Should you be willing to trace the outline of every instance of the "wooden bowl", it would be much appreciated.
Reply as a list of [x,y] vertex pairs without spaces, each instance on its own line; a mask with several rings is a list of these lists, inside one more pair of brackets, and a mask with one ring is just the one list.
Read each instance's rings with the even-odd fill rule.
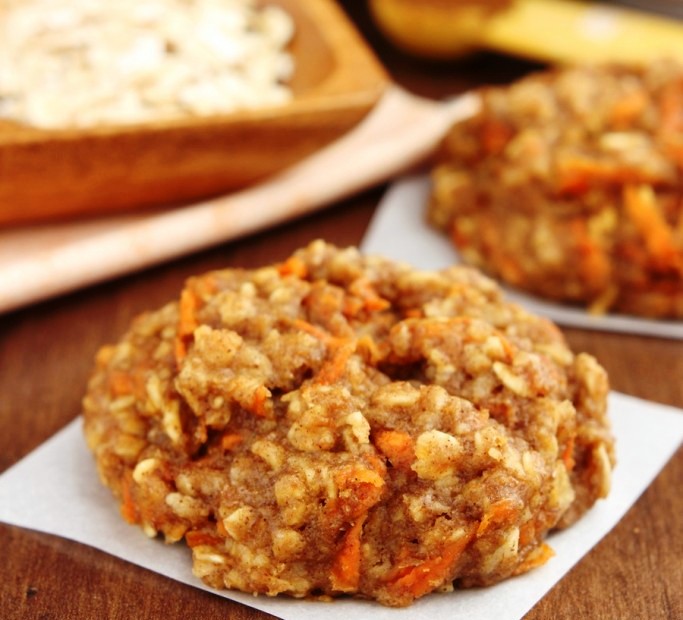
[[297,25],[291,49],[297,66],[291,85],[295,98],[287,105],[218,116],[128,126],[49,130],[0,121],[0,225],[91,215],[163,205],[179,204],[220,194],[250,185],[296,162],[348,131],[372,109],[388,83],[387,75],[334,0],[268,0],[286,9]]

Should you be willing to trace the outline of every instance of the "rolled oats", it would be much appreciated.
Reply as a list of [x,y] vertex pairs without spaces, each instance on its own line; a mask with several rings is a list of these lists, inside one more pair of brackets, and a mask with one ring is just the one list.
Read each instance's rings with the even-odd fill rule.
[[91,0],[4,0],[0,5],[0,117],[43,128],[91,127],[98,125],[134,124],[194,116],[221,115],[243,109],[284,104],[293,97],[286,84],[294,72],[294,57],[286,50],[294,34],[294,20],[282,9],[273,5],[262,6],[254,0],[118,0],[114,2]]

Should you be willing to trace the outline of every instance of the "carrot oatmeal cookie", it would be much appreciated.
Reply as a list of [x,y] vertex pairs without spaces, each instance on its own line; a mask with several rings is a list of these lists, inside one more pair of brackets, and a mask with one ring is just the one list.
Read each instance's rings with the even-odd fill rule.
[[375,599],[386,605],[403,606],[432,591],[493,583],[543,564],[553,553],[544,541],[549,530],[570,525],[608,492],[615,453],[606,415],[608,384],[604,370],[589,354],[572,354],[556,326],[504,300],[494,282],[465,266],[429,273],[316,241],[278,265],[251,270],[228,269],[189,279],[178,301],[139,317],[118,345],[101,348],[84,403],[85,433],[102,479],[120,500],[122,517],[170,543],[184,539],[192,550],[194,574],[211,586],[274,595],[284,593],[295,597],[351,595]]
[[433,189],[429,211],[430,221],[450,234],[464,260],[515,286],[548,298],[587,305],[595,312],[615,311],[653,317],[683,318],[683,65],[662,61],[643,68],[585,66],[531,75],[508,87],[483,89],[481,113],[452,129],[444,143],[440,160],[433,172]]

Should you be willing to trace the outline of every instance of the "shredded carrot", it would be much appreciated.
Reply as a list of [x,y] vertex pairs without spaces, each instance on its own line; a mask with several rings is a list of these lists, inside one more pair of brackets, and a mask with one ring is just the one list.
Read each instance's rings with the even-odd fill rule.
[[309,334],[320,340],[327,345],[335,344],[338,340],[337,338],[322,328],[302,319],[292,319],[292,326]]
[[357,464],[337,472],[333,478],[338,490],[338,497],[333,501],[328,503],[327,508],[331,514],[339,514],[345,519],[356,519],[366,512],[379,501],[384,490],[385,484],[384,477],[386,470],[383,463],[379,459],[370,461],[370,468]]
[[632,126],[640,116],[644,110],[648,102],[648,98],[644,90],[635,90],[620,98],[613,106],[609,112],[608,117],[611,125],[615,128],[623,129]]
[[504,525],[512,523],[519,514],[520,510],[518,506],[512,501],[508,499],[503,499],[496,502],[492,503],[479,524],[476,532],[477,538],[486,533],[491,527],[495,526]]
[[407,318],[421,318],[425,315],[424,314],[423,310],[420,308],[411,308],[404,311],[404,316]]
[[367,512],[358,518],[344,536],[339,553],[336,556],[331,569],[331,584],[333,589],[340,592],[352,592],[358,589],[360,578],[361,550],[361,541],[363,525],[367,517]]
[[519,547],[522,548],[526,547],[529,544],[535,539],[537,532],[537,524],[534,518],[530,520],[521,525],[519,529]]
[[270,408],[268,406],[269,402],[268,400],[271,395],[270,390],[263,385],[260,385],[254,392],[252,402],[249,410],[256,415],[260,417],[267,417],[270,412]]
[[352,296],[346,296],[343,303],[342,313],[347,317],[355,317],[363,310],[364,306],[364,302],[360,299],[356,297]]
[[598,185],[621,184],[651,180],[644,171],[622,166],[612,161],[606,161],[577,156],[566,156],[557,162],[556,169],[556,187],[559,192],[565,194],[582,194],[592,187]]
[[668,83],[664,88],[660,97],[659,103],[660,121],[659,125],[660,131],[663,135],[677,133],[683,131],[683,81],[679,81]]
[[591,237],[585,220],[581,218],[574,218],[567,223],[570,233],[570,237],[574,240],[579,257],[578,269],[582,278],[596,290],[602,290],[611,281],[611,262],[607,255]]
[[123,477],[122,486],[122,501],[120,509],[121,514],[125,521],[131,524],[138,523],[140,518],[138,509],[134,501],[132,493],[132,487],[133,481],[132,476],[132,472],[128,471]]
[[184,536],[188,546],[192,548],[194,547],[206,545],[218,545],[222,542],[221,538],[210,533],[196,530],[190,530]]
[[298,256],[291,256],[283,262],[278,265],[278,271],[282,276],[293,275],[301,279],[307,278],[308,270],[306,263]]
[[479,221],[480,234],[487,253],[490,257],[495,267],[506,281],[514,284],[521,283],[524,279],[524,272],[517,260],[512,255],[505,251],[505,246],[501,237],[501,233],[491,214],[484,214]]
[[403,567],[392,575],[388,584],[388,590],[397,595],[409,594],[412,598],[417,598],[429,592],[449,579],[450,575],[458,560],[475,534],[476,528],[472,527],[457,540],[447,543],[439,555],[412,566]]
[[368,280],[362,280],[359,290],[360,295],[364,302],[365,309],[372,312],[379,311],[389,308],[391,305],[388,300],[380,296]]
[[514,133],[512,128],[503,121],[495,119],[486,122],[481,129],[481,143],[486,152],[490,154],[496,154],[503,151]]
[[542,566],[555,554],[551,547],[544,542],[541,546],[531,551],[521,564],[517,566],[513,572],[513,575],[520,575],[525,573],[532,569]]
[[221,438],[221,446],[224,450],[228,451],[232,450],[243,442],[243,437],[238,433],[225,433]]
[[574,454],[575,436],[571,436],[564,450],[561,458],[565,465],[567,471],[572,471],[575,465]]
[[679,135],[666,135],[663,143],[663,147],[667,157],[673,161],[679,168],[683,168],[683,141]]
[[222,519],[218,518],[216,522],[216,529],[219,535],[223,538],[227,538],[230,536],[224,524]]
[[200,303],[200,299],[191,288],[187,287],[181,291],[179,306],[179,320],[176,334],[175,345],[175,355],[176,361],[179,365],[187,354],[187,340],[190,338],[197,326],[196,312]]
[[591,301],[588,307],[588,313],[597,316],[606,314],[608,310],[612,307],[619,294],[619,287],[613,283],[606,286],[606,288],[596,297]]
[[375,312],[384,310],[390,307],[391,303],[386,299],[380,296],[370,281],[366,278],[357,278],[349,287],[349,293],[352,295],[345,300],[344,311],[348,316],[353,316],[362,310],[370,312]]
[[195,276],[190,280],[189,285],[195,293],[195,294],[200,300],[212,295],[218,291],[218,280],[215,272],[209,272],[200,276]]
[[415,458],[414,444],[413,440],[409,434],[398,430],[381,430],[374,434],[373,438],[373,442],[379,451],[386,456],[394,467],[407,468],[411,465]]
[[332,355],[323,365],[320,369],[316,378],[317,382],[323,384],[331,384],[338,380],[342,375],[347,362],[351,355],[355,352],[357,345],[357,341],[349,338],[342,338],[334,336],[322,328],[302,319],[292,319],[292,326],[315,337],[332,349]]
[[324,363],[320,369],[315,379],[316,382],[325,385],[330,385],[338,381],[343,375],[347,362],[356,349],[356,340],[349,339],[343,342],[334,348],[331,358]]
[[377,296],[365,299],[364,305],[365,309],[371,312],[380,311],[384,310],[390,307],[390,302],[382,297]]
[[663,268],[670,267],[677,269],[683,269],[683,252],[676,247],[672,230],[664,218],[662,212],[658,207],[655,194],[651,186],[647,185],[629,185],[624,187],[623,194],[623,200],[625,212],[643,236],[648,253],[656,262],[658,266]]
[[186,356],[187,354],[187,346],[183,339],[182,340],[177,334],[174,343],[174,356],[177,364],[179,365]]
[[114,397],[132,393],[135,391],[133,381],[131,374],[116,370],[112,370],[109,374],[108,380],[109,382],[109,388],[111,393]]

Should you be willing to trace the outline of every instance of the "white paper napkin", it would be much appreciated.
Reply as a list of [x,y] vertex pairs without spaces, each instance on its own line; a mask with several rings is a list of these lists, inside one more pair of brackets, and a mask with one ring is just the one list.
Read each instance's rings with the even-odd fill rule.
[[[402,260],[422,269],[440,269],[460,261],[458,254],[449,239],[426,222],[425,211],[431,183],[427,175],[414,175],[400,180],[393,184],[380,203],[360,248],[366,253],[379,254],[397,260]],[[614,314],[600,316],[592,315],[580,308],[549,302],[504,286],[507,298],[525,307],[533,313],[545,316],[562,325],[576,327],[663,337],[683,340],[683,321],[663,320],[653,320]]]
[[[492,587],[426,596],[407,609],[391,609],[366,601],[341,600],[329,603],[259,597],[233,592],[211,591],[287,620],[347,620],[352,617],[392,620],[403,618],[414,620],[518,620],[585,554],[613,527],[649,484],[680,444],[683,433],[683,411],[612,392],[610,396],[610,411],[617,443],[618,464],[614,474],[612,491],[607,499],[599,502],[585,517],[566,531],[551,535],[549,542],[557,555],[540,568]],[[208,590],[191,572],[190,550],[182,544],[170,545],[147,538],[138,527],[126,524],[119,515],[118,507],[110,492],[99,483],[93,458],[85,446],[79,417],[0,477],[0,521],[57,535],[86,544],[184,583]]]

